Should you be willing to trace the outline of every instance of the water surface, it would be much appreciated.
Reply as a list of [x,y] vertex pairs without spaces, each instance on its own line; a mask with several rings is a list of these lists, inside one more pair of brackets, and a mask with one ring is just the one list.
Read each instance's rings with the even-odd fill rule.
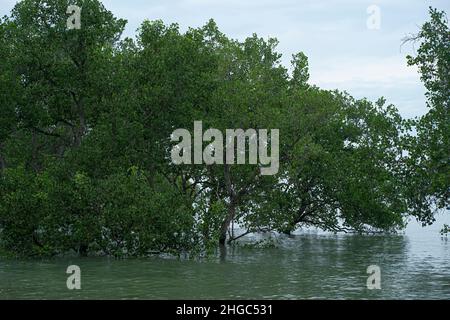
[[[440,218],[437,224],[424,229],[413,223],[404,234],[364,236],[360,235],[333,235],[316,232],[306,232],[290,237],[279,238],[276,248],[255,249],[240,247],[229,249],[225,258],[217,257],[199,261],[155,257],[142,259],[117,260],[110,258],[72,258],[22,261],[7,259],[0,260],[0,299],[220,299],[402,299],[450,299],[450,243],[447,238],[440,236],[438,231],[444,221],[449,221],[448,215]],[[66,286],[66,267],[74,264],[81,267],[81,290],[68,290]],[[381,290],[367,290],[366,283],[368,275],[366,271],[369,265],[378,265],[381,269]]]

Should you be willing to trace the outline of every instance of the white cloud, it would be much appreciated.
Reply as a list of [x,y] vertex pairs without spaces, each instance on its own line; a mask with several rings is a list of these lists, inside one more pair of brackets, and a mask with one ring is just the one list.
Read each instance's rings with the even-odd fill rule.
[[416,67],[407,67],[405,57],[401,55],[389,57],[353,57],[351,60],[347,59],[338,58],[326,61],[321,61],[322,65],[317,67],[311,66],[311,81],[320,85],[351,83],[353,85],[358,85],[358,83],[372,83],[385,86],[395,86],[395,83],[401,82],[403,83],[416,84],[420,79]]

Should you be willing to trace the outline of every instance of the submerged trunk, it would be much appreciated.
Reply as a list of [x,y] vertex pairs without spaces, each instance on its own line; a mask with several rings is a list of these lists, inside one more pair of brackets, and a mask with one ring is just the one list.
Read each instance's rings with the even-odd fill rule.
[[219,238],[219,244],[221,245],[225,245],[226,241],[227,233],[231,223],[235,215],[235,206],[234,199],[233,199],[228,208],[227,216],[223,222],[221,226]]
[[79,248],[78,252],[79,250],[79,255],[82,257],[87,257],[88,255],[88,245],[84,244],[80,244]]
[[311,212],[307,210],[308,205],[304,204],[299,209],[295,218],[288,224],[283,227],[280,231],[282,233],[286,235],[291,235],[292,232],[296,229],[297,225],[303,221],[306,216]]
[[221,226],[220,230],[219,239],[219,243],[222,247],[226,242],[227,233],[231,222],[234,218],[236,209],[237,201],[237,197],[232,185],[231,176],[230,169],[229,171],[229,167],[226,163],[224,166],[224,174],[225,182],[230,200],[227,211],[227,215]]

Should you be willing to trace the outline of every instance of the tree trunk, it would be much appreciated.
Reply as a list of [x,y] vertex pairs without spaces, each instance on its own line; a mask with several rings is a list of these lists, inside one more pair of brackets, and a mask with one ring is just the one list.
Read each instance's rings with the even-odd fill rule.
[[82,139],[86,132],[86,125],[83,107],[80,104],[79,107],[79,121],[76,128],[75,129],[75,146],[80,146],[81,144]]
[[74,144],[77,147],[81,145],[81,141],[86,132],[86,127],[87,129],[86,123],[84,107],[83,101],[83,97],[78,97],[76,93],[72,91],[70,92],[78,118],[73,128]]
[[4,169],[6,168],[6,162],[3,155],[2,156],[3,149],[2,151],[3,147],[1,143],[0,144],[0,172]]
[[37,139],[38,139],[36,132],[34,130],[30,133],[32,134],[31,145],[31,161],[30,166],[34,172],[38,173],[40,168],[39,163],[39,156],[38,143]]
[[224,174],[225,182],[230,200],[230,202],[228,206],[227,215],[221,226],[219,237],[219,245],[225,245],[226,241],[227,233],[231,222],[234,218],[236,209],[237,201],[237,197],[232,185],[231,176],[228,164],[224,164]]
[[298,223],[302,222],[305,217],[309,212],[307,210],[308,205],[307,204],[303,204],[299,209],[296,216],[291,223],[290,223],[281,230],[280,230],[283,234],[287,235],[291,235],[291,233],[295,230]]
[[220,245],[225,245],[226,241],[227,234],[230,224],[234,217],[236,208],[235,207],[234,199],[233,199],[228,207],[228,210],[227,215],[223,223],[222,224],[220,231],[219,242]]
[[83,257],[87,257],[88,255],[88,245],[84,244],[80,244],[79,249],[78,251],[80,256]]

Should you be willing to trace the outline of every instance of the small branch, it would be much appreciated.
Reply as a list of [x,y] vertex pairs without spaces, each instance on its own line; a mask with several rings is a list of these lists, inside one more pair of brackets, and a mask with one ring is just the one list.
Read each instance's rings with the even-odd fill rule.
[[49,136],[58,137],[58,138],[62,138],[61,135],[55,133],[47,132],[43,130],[33,126],[31,127],[30,128],[36,132]]
[[247,230],[247,231],[240,235],[229,239],[228,242],[229,243],[230,243],[239,239],[242,237],[243,237],[253,232],[252,230]]
[[73,128],[74,126],[75,125],[70,122],[66,120],[62,119],[58,119],[57,122],[60,122],[65,124]]

